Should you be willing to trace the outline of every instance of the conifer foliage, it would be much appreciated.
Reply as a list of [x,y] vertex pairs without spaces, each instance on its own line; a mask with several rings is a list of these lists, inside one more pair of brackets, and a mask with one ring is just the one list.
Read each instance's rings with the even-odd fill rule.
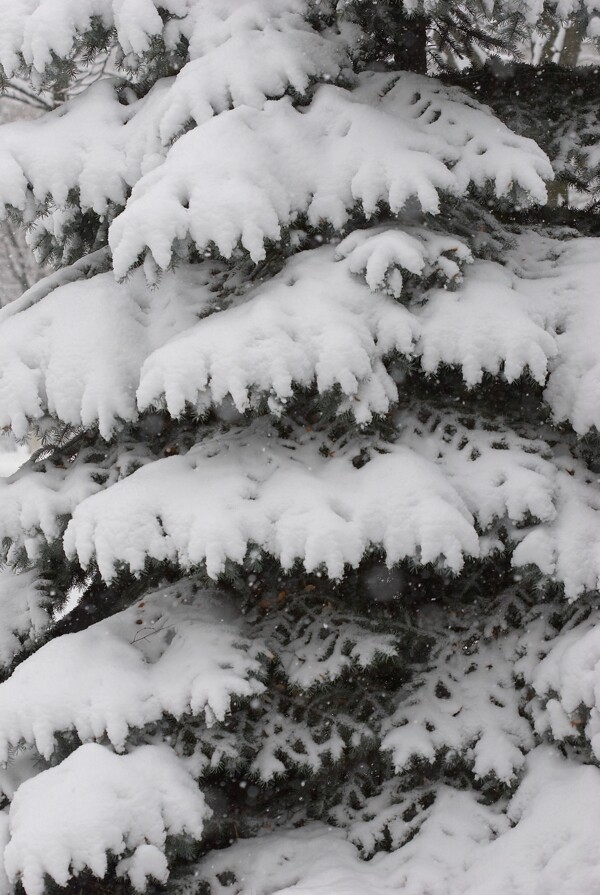
[[[0,762],[0,893],[167,891],[181,895],[364,895],[499,895],[591,893],[600,885],[596,830],[600,821],[600,504],[598,446],[600,423],[600,240],[593,235],[593,205],[570,222],[542,211],[555,173],[578,189],[599,166],[587,73],[579,110],[556,102],[557,133],[545,136],[533,107],[514,112],[487,75],[449,78],[441,70],[445,52],[513,50],[520,29],[549,17],[584,17],[591,38],[598,32],[597,2],[283,0],[0,0],[2,79],[27,78],[33,89],[61,95],[100,59],[102,76],[38,119],[0,127],[0,206],[27,229],[30,243],[56,270],[0,313],[0,423],[21,438],[33,429],[44,445],[15,475],[0,482]],[[76,593],[79,604],[65,616],[60,609]]]

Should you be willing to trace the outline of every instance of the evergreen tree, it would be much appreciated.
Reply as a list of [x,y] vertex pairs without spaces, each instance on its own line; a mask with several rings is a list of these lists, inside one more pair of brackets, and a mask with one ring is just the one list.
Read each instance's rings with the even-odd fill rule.
[[593,102],[597,74],[501,66],[452,78],[441,72],[446,52],[514,50],[521,28],[577,15],[596,34],[595,2],[410,2],[338,0],[0,0],[2,80],[27,84],[59,105],[38,119],[0,127],[0,203],[25,226],[39,257],[57,270],[0,312],[0,423],[23,439],[33,428],[44,445],[14,476],[1,482],[0,683],[0,893],[166,891],[195,895],[305,894],[510,895],[596,891],[600,877],[595,831],[600,820],[600,492],[598,487],[600,242],[594,234],[594,189],[578,209],[544,208],[554,174],[579,195],[599,166]]

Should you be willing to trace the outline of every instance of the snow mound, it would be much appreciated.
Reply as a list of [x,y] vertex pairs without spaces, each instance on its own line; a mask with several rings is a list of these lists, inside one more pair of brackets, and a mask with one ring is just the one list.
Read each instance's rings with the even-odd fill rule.
[[116,418],[135,419],[137,414],[135,397],[141,364],[154,348],[197,321],[197,315],[213,299],[207,288],[208,268],[201,266],[188,266],[176,276],[167,275],[153,291],[149,290],[140,272],[132,277],[126,286],[117,285],[110,273],[101,274],[84,282],[75,282],[56,289],[39,302],[17,313],[9,306],[0,313],[0,426],[11,425],[18,437],[26,434],[29,420],[35,420],[48,411],[72,426],[90,426],[97,422],[104,437],[109,439]]
[[[5,125],[0,136],[0,201],[31,216],[33,210],[44,218],[44,229],[51,221],[57,237],[67,221],[65,205],[76,191],[80,207],[105,216],[109,205],[124,206],[130,188],[167,155],[171,142],[192,124],[201,125],[214,115],[239,105],[262,109],[267,99],[281,96],[289,89],[304,94],[312,78],[337,78],[344,58],[341,39],[315,32],[304,20],[305,4],[302,0],[246,0],[242,3],[223,0],[217,3],[186,3],[186,16],[179,13],[166,26],[169,42],[176,47],[178,26],[186,40],[192,39],[189,49],[191,59],[175,77],[161,79],[141,100],[124,90],[121,79],[102,79],[42,119]],[[113,24],[128,51],[140,52],[146,38],[163,29],[162,19],[150,1],[145,33],[137,9],[126,11],[122,1],[104,4],[59,0],[67,17],[62,20],[56,3],[41,2],[22,17],[18,3],[3,11],[7,25],[0,37],[0,57],[9,71],[13,64],[9,41],[22,41],[25,61],[43,72],[53,53],[62,56],[77,34],[91,25],[90,14],[99,15],[109,28]],[[54,205],[48,217],[47,199]],[[127,30],[134,25],[136,39]],[[19,19],[24,33],[19,37]]]
[[[101,2],[94,0],[4,0],[1,7],[5,24],[0,42],[0,61],[8,77],[18,71],[21,54],[25,63],[41,74],[52,61],[52,56],[68,57],[81,38],[92,30],[96,20],[107,30],[114,29],[116,41],[125,57],[138,57],[150,50],[152,38],[161,37],[168,49],[174,50],[183,37],[189,42],[190,59],[203,57],[229,43],[259,32],[271,32],[271,40],[277,46],[278,36],[300,31],[300,46],[292,48],[297,56],[311,47],[301,42],[302,35],[312,30],[305,24],[306,3],[301,0],[179,0],[112,0]],[[158,10],[168,14],[166,21]]]
[[251,544],[276,557],[287,570],[299,559],[309,572],[324,565],[330,577],[341,577],[346,563],[357,567],[364,552],[374,544],[383,546],[390,564],[418,554],[424,563],[442,560],[451,570],[461,569],[464,555],[478,555],[479,547],[469,511],[442,472],[407,448],[391,446],[388,453],[377,454],[359,470],[347,456],[324,457],[315,444],[298,445],[270,437],[269,428],[260,423],[246,431],[218,437],[218,446],[207,440],[182,456],[165,458],[135,472],[125,480],[77,506],[65,535],[65,549],[86,567],[94,556],[104,578],[111,579],[119,562],[125,563],[134,571],[143,570],[147,557],[176,562],[185,569],[205,562],[208,574],[215,578],[223,572],[227,559],[240,564]]
[[[514,183],[542,203],[546,196],[543,177],[552,178],[551,164],[534,142],[516,136],[486,108],[470,100],[461,90],[444,87],[434,80],[410,74],[390,75],[367,73],[359,77],[359,87],[352,91],[321,84],[308,110],[296,110],[287,98],[267,103],[262,110],[241,107],[224,113],[181,137],[171,149],[164,163],[138,181],[124,211],[112,223],[109,234],[116,276],[121,278],[147,249],[159,267],[166,270],[173,257],[173,243],[190,240],[201,250],[212,244],[227,258],[240,243],[256,262],[264,258],[266,240],[280,241],[283,229],[303,213],[314,226],[326,220],[339,230],[346,224],[351,210],[358,205],[369,216],[383,202],[396,214],[414,197],[428,214],[439,211],[439,192],[464,193],[471,184],[482,187],[491,180],[497,196],[505,196]],[[369,136],[375,131],[382,136],[376,143]]]
[[340,387],[341,409],[351,411],[360,423],[368,421],[374,413],[386,413],[399,391],[385,364],[393,354],[419,358],[422,369],[432,375],[444,364],[459,368],[467,385],[475,387],[486,373],[512,381],[526,373],[547,386],[545,396],[558,419],[570,418],[580,433],[600,421],[595,378],[599,375],[593,349],[600,327],[593,286],[600,265],[599,240],[551,241],[544,250],[559,252],[559,262],[540,261],[527,277],[482,260],[470,265],[456,289],[430,288],[423,303],[409,298],[402,304],[378,290],[397,292],[402,287],[402,270],[427,278],[435,271],[457,283],[461,263],[470,259],[465,245],[450,235],[424,234],[414,228],[387,228],[370,235],[355,231],[337,248],[338,263],[331,247],[299,253],[278,275],[240,295],[218,296],[224,269],[216,264],[185,265],[164,275],[150,292],[139,270],[122,286],[108,273],[56,288],[40,302],[0,312],[0,425],[11,425],[18,435],[47,411],[72,426],[99,424],[103,437],[109,438],[118,419],[131,420],[153,404],[164,402],[171,415],[180,415],[188,402],[201,410],[230,396],[240,411],[246,410],[258,395],[270,395],[274,413],[301,388],[315,384],[321,393]]
[[397,396],[397,388],[381,361],[394,351],[411,356],[418,331],[418,321],[402,306],[381,294],[371,295],[365,285],[351,277],[346,263],[334,264],[330,247],[304,253],[287,263],[282,273],[231,302],[228,307],[203,319],[149,355],[141,369],[137,398],[141,411],[164,399],[170,414],[180,416],[187,402],[197,406],[220,402],[230,395],[239,411],[245,411],[256,393],[270,395],[274,411],[294,395],[298,388],[315,384],[321,394],[338,387],[346,398],[344,405],[361,423],[369,420],[374,413],[385,413]]
[[257,678],[261,668],[256,658],[261,644],[250,646],[238,629],[232,608],[226,601],[183,585],[151,594],[139,604],[81,632],[55,638],[18,666],[9,679],[0,685],[0,761],[6,761],[10,748],[23,741],[33,745],[48,759],[55,749],[55,733],[74,731],[82,742],[106,736],[118,752],[124,748],[129,731],[160,720],[166,713],[178,719],[186,713],[203,714],[207,725],[223,720],[230,707],[231,697],[250,697],[264,689]]
[[43,633],[50,621],[49,615],[43,604],[46,600],[37,573],[30,571],[17,574],[8,568],[0,569],[0,614],[2,618],[2,626],[0,630],[0,664],[4,666],[9,665],[25,644]]
[[[96,876],[103,877],[108,869],[108,854],[124,858],[118,870],[129,877],[136,890],[144,891],[149,877],[164,883],[168,875],[165,853],[166,837],[185,834],[197,839],[201,837],[204,820],[211,814],[196,784],[170,749],[162,746],[141,746],[129,754],[120,756],[97,744],[88,744],[80,747],[60,764],[23,783],[12,801],[9,818],[10,838],[3,855],[7,875],[12,882],[21,881],[27,895],[43,895],[46,875],[62,887],[74,876],[88,869]],[[66,792],[73,793],[73,798],[65,800]]]

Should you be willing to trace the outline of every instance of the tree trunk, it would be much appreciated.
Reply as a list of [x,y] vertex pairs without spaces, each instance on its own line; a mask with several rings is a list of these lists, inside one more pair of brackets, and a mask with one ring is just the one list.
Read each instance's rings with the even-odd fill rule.
[[585,36],[585,29],[580,19],[569,23],[566,28],[566,32],[564,41],[560,56],[560,64],[565,67],[574,69],[577,65],[583,40]]
[[402,16],[397,24],[395,47],[395,62],[398,69],[408,70],[424,74],[427,74],[427,46],[428,18],[421,16]]

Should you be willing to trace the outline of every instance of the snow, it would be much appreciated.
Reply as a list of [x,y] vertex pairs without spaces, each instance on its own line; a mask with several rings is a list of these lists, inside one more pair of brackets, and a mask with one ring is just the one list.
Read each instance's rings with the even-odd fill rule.
[[210,439],[183,454],[162,459],[133,445],[94,454],[91,463],[85,452],[71,464],[40,462],[0,484],[4,509],[0,534],[35,558],[44,542],[59,538],[70,516],[64,541],[68,551],[86,565],[94,558],[108,580],[121,562],[140,572],[148,558],[177,561],[186,569],[204,561],[212,578],[222,573],[226,561],[241,562],[251,544],[279,558],[287,569],[300,559],[308,571],[324,566],[333,577],[343,574],[344,564],[355,566],[374,543],[384,548],[389,565],[404,558],[440,562],[457,571],[465,558],[507,548],[494,537],[496,522],[508,525],[515,566],[535,565],[549,578],[563,582],[569,598],[596,587],[600,574],[597,546],[600,539],[600,508],[594,478],[579,461],[564,455],[542,439],[518,434],[501,424],[491,428],[460,424],[453,414],[433,416],[429,423],[408,412],[395,413],[398,438],[379,452],[368,446],[369,463],[355,469],[353,448],[323,457],[317,437],[305,432],[298,441],[281,442],[268,424],[263,422]]
[[[235,30],[213,48],[207,46],[212,36],[204,31],[196,36],[206,51],[199,50],[199,58],[193,58],[174,79],[156,114],[161,143],[166,147],[182,130],[188,121],[201,126],[214,115],[241,106],[261,109],[267,98],[279,97],[290,87],[299,94],[305,94],[311,80],[319,76],[333,79],[339,75],[344,60],[341,45],[338,53],[326,37],[318,35],[295,17],[289,10],[298,3],[271,3],[268,18],[260,22],[260,27]],[[220,26],[227,24],[220,19]]]
[[49,461],[28,462],[9,478],[0,479],[0,490],[3,512],[0,518],[0,532],[2,538],[9,539],[12,543],[7,555],[12,558],[23,547],[31,560],[37,557],[44,542],[49,542],[59,537],[64,527],[64,517],[68,518],[79,503],[102,487],[129,473],[130,468],[148,461],[149,450],[127,444],[124,448],[94,452],[84,448],[78,457],[62,457],[55,462]]
[[387,291],[398,299],[402,293],[403,281],[401,269],[426,279],[436,276],[446,282],[453,284],[462,280],[461,269],[465,263],[472,263],[473,257],[469,248],[461,240],[442,233],[436,233],[424,228],[408,228],[404,230],[385,228],[373,228],[363,231],[355,230],[338,245],[336,258],[349,258],[349,270],[355,274],[364,273],[365,279],[372,291]]
[[469,274],[463,287],[450,295],[440,290],[432,293],[422,316],[423,336],[422,368],[429,373],[434,373],[442,363],[460,367],[466,384],[472,387],[481,383],[484,373],[499,374],[501,370],[508,381],[514,381],[527,370],[538,383],[545,383],[548,370],[548,360],[558,353],[553,338],[530,313],[513,285],[510,273],[492,263],[478,262]]
[[[419,357],[423,370],[434,375],[442,364],[459,367],[468,386],[478,385],[486,372],[512,381],[527,372],[546,387],[545,397],[558,421],[568,419],[581,434],[600,422],[595,344],[600,325],[594,291],[600,260],[598,240],[541,240],[527,234],[513,254],[514,271],[492,262],[475,261],[460,272],[457,262],[470,260],[464,243],[449,235],[390,228],[368,235],[358,230],[337,247],[338,263],[332,264],[332,248],[300,253],[273,279],[219,305],[212,291],[223,274],[220,266],[188,265],[166,274],[150,293],[139,270],[123,285],[114,284],[110,273],[57,288],[43,301],[0,312],[0,423],[23,435],[30,419],[37,419],[47,410],[71,425],[90,425],[99,420],[102,434],[108,439],[117,419],[135,419],[137,412],[165,399],[169,411],[178,416],[187,402],[202,407],[231,396],[240,411],[247,409],[252,391],[271,395],[279,401],[291,398],[294,386],[315,383],[322,393],[339,384],[359,422],[387,411],[398,389],[380,362],[394,353]],[[400,290],[404,274],[428,278],[434,269],[452,281],[453,289],[431,288],[424,304],[412,301],[405,306],[372,289]],[[65,351],[74,330],[78,335],[78,350]],[[361,288],[360,273],[364,271],[368,284]]]
[[[0,480],[0,665],[0,895],[39,895],[84,874],[125,876],[137,891],[167,881],[175,836],[202,843],[193,890],[204,880],[214,895],[586,895],[600,889],[596,844],[600,801],[600,625],[594,597],[600,587],[600,502],[597,473],[583,459],[600,421],[599,308],[600,240],[561,230],[555,237],[493,226],[486,202],[522,209],[544,201],[553,166],[547,156],[461,89],[413,73],[370,70],[348,5],[284,0],[1,0],[0,60],[5,71],[51,87],[57,57],[76,61],[101,26],[117,77],[101,77],[48,115],[0,128],[0,210],[23,218],[31,244],[67,265],[0,312],[0,425],[22,438],[37,423],[56,443]],[[57,623],[71,633],[45,638],[78,564],[88,575],[84,597],[102,620],[81,629],[83,612]],[[235,785],[273,796],[266,819],[239,798],[240,829],[259,828],[253,840],[238,839],[238,813],[225,811],[203,844],[210,800],[231,809]],[[565,19],[585,9],[595,30],[598,0],[555,0]],[[520,0],[483,1],[498,16],[524,7]],[[331,418],[304,413],[308,401],[335,404]],[[475,404],[483,383],[496,389],[497,405]],[[231,846],[206,852],[226,823]],[[238,575],[255,569],[240,599]],[[525,4],[532,24],[545,4]],[[122,609],[147,580],[153,588]]]
[[[130,62],[148,50],[152,38],[161,35],[168,49],[174,48],[183,36],[189,41],[191,60],[207,55],[229,41],[248,32],[266,30],[273,20],[273,31],[284,31],[285,26],[302,26],[307,3],[301,0],[173,0],[51,0],[2,0],[0,7],[4,24],[0,46],[0,61],[10,77],[19,67],[19,55],[23,55],[27,64],[42,73],[54,54],[67,57],[80,36],[91,30],[92,18],[97,17],[105,28],[114,28],[117,43]],[[517,9],[524,12],[529,23],[535,25],[543,11],[543,4],[537,0],[503,0],[499,13],[497,1],[486,0],[482,5],[490,13],[500,17]],[[562,20],[568,20],[576,10],[583,9],[591,16],[588,31],[592,36],[597,28],[597,0],[554,0],[552,4]],[[417,10],[417,0],[402,0],[409,13]],[[434,11],[438,0],[424,0],[425,11]],[[158,7],[171,15],[165,23],[159,14]]]
[[532,688],[534,694],[528,707],[538,735],[550,734],[556,741],[566,740],[589,743],[593,754],[597,759],[600,754],[600,628],[598,624],[598,613],[594,610],[586,620],[559,633],[549,632],[542,646],[539,662],[533,667],[523,659],[518,668]]
[[[9,822],[8,813],[5,809],[0,812],[0,851],[3,853],[9,838]],[[0,891],[1,895],[11,895],[12,886],[10,884],[2,861],[0,863]]]
[[[73,426],[99,423],[101,433],[108,439],[117,419],[136,419],[138,408],[143,410],[164,398],[171,414],[179,415],[188,401],[201,407],[231,395],[239,411],[247,409],[250,391],[271,394],[280,401],[292,397],[294,385],[310,386],[315,378],[319,391],[326,392],[338,384],[351,399],[348,407],[361,421],[388,410],[398,390],[380,361],[393,352],[411,356],[420,331],[418,317],[382,294],[371,292],[351,274],[358,250],[351,250],[348,260],[332,264],[331,248],[301,253],[275,279],[227,302],[223,310],[211,290],[222,274],[218,265],[188,265],[164,276],[150,293],[139,270],[123,285],[116,284],[109,273],[55,288],[42,302],[24,298],[21,309],[9,306],[0,313],[0,422],[23,435],[29,423],[48,411]],[[421,242],[437,267],[454,264],[442,252],[462,251],[450,237],[421,237]],[[416,238],[394,230],[380,236],[397,243]],[[362,248],[375,252],[375,235]],[[357,239],[352,237],[338,251],[346,251]],[[72,332],[77,332],[77,348],[71,349]]]
[[[102,78],[54,112],[28,125],[21,121],[0,134],[0,202],[21,210],[28,224],[39,218],[29,235],[34,246],[49,232],[59,241],[74,218],[73,194],[80,206],[104,217],[113,206],[124,206],[131,186],[165,159],[172,141],[193,123],[200,125],[231,106],[246,105],[261,109],[268,98],[279,97],[290,88],[302,95],[314,77],[337,78],[345,59],[345,41],[338,35],[318,34],[304,21],[305,3],[300,0],[237,0],[219,0],[218,4],[173,0],[174,18],[166,25],[163,36],[173,50],[181,39],[189,41],[190,59],[176,76],[159,80],[144,98],[138,100],[132,91],[123,90],[122,79]],[[17,3],[2,11],[6,27],[0,37],[0,58],[8,74],[14,69],[18,51],[41,74],[55,53],[62,54],[91,26],[91,16],[97,16],[107,28],[114,27],[124,54],[145,52],[153,36],[163,31],[163,23],[152,0],[116,0],[113,4],[60,0],[60,4],[43,2],[37,4]],[[42,156],[37,150],[41,141],[46,149]]]
[[[60,285],[40,300],[24,297],[21,306],[0,312],[0,420],[23,434],[30,422],[49,411],[71,425],[98,425],[108,439],[120,419],[135,420],[140,412],[164,404],[172,415],[181,414],[189,403],[202,410],[230,399],[239,412],[252,408],[267,395],[271,412],[279,416],[299,386],[341,391],[342,405],[362,423],[387,412],[400,397],[394,371],[383,364],[392,355],[415,359],[432,375],[443,365],[459,366],[468,385],[477,385],[486,373],[512,380],[528,372],[545,386],[545,397],[559,421],[567,414],[580,433],[599,421],[594,344],[600,329],[594,290],[600,262],[597,239],[551,240],[524,234],[505,268],[494,262],[470,261],[464,242],[448,235],[388,227],[369,234],[357,231],[339,245],[300,253],[269,281],[219,300],[212,290],[223,282],[223,267],[211,261],[167,273],[148,291],[141,269],[120,285],[107,273]],[[32,475],[27,467],[0,485],[4,509],[0,531],[35,558],[42,542],[60,536],[65,520],[74,515],[65,543],[86,564],[95,556],[107,578],[121,561],[140,571],[147,557],[177,559],[187,567],[206,560],[213,576],[220,574],[227,559],[240,563],[251,542],[281,559],[288,568],[299,558],[309,570],[323,565],[336,577],[347,563],[354,566],[373,542],[385,547],[389,563],[407,557],[442,561],[456,571],[465,556],[486,552],[473,527],[474,519],[484,531],[503,518],[519,525],[531,517],[538,523],[513,531],[515,565],[535,565],[548,577],[563,582],[570,598],[595,587],[600,579],[600,509],[593,478],[579,462],[555,452],[545,442],[511,432],[467,431],[450,418],[445,422],[461,435],[425,437],[424,430],[398,416],[398,446],[356,471],[349,457],[323,458],[315,445],[284,449],[261,427],[181,456],[157,461],[147,452],[122,453],[117,475],[109,453],[101,463],[44,464],[44,475]],[[429,277],[435,269],[452,278],[452,289],[434,285],[422,304],[405,284],[402,304],[386,293],[393,274]],[[423,483],[423,497],[414,496],[410,515],[400,510],[411,476]],[[390,475],[400,490],[377,497],[379,475]],[[367,534],[374,506],[382,507],[375,538]],[[440,525],[425,521],[432,505],[441,508]],[[205,519],[199,507],[211,505],[214,519]],[[224,488],[214,484],[218,469]],[[371,291],[387,277],[382,291]]]
[[399,411],[395,414],[395,421],[400,433],[400,441],[442,469],[459,492],[482,530],[486,531],[499,519],[519,524],[532,517],[541,522],[553,523],[557,515],[556,481],[558,457],[553,456],[549,445],[543,440],[520,436],[499,421],[495,425],[489,424],[467,425],[450,413],[433,413],[430,409],[427,420],[419,419],[418,414]]
[[374,413],[385,413],[396,396],[396,386],[380,361],[393,351],[411,355],[418,324],[404,308],[383,295],[371,295],[362,283],[349,278],[347,264],[332,264],[332,249],[326,248],[302,254],[289,262],[279,276],[232,301],[227,308],[196,323],[149,355],[142,366],[137,397],[141,411],[164,399],[169,413],[178,416],[188,404],[219,403],[229,395],[240,412],[249,408],[251,395],[270,394],[273,407],[292,398],[299,386],[309,387],[315,380],[319,393],[326,393],[339,385],[343,394],[349,396],[348,407],[359,421],[368,421]]
[[[492,179],[497,196],[504,196],[514,182],[537,201],[546,201],[544,179],[553,177],[549,161],[533,142],[516,136],[484,107],[468,99],[460,90],[445,88],[431,79],[409,74],[389,76],[368,72],[361,76],[354,91],[321,84],[307,110],[296,110],[287,98],[268,103],[260,110],[243,107],[225,112],[182,136],[172,147],[163,163],[137,182],[125,209],[111,224],[109,237],[116,276],[122,278],[147,248],[158,266],[166,270],[173,257],[173,245],[190,238],[201,251],[213,243],[227,259],[239,243],[256,262],[265,257],[264,241],[282,239],[282,230],[303,213],[314,226],[325,220],[338,229],[346,224],[351,210],[359,204],[368,217],[384,202],[396,214],[414,197],[426,213],[438,213],[440,192],[464,193],[471,184],[482,187]],[[377,142],[369,138],[375,131],[381,135]]]
[[116,418],[133,419],[137,416],[135,397],[141,364],[156,345],[195,323],[202,308],[201,293],[207,306],[212,297],[205,285],[206,268],[190,266],[176,277],[168,274],[156,290],[149,291],[140,272],[125,286],[117,285],[110,273],[99,275],[83,283],[77,282],[57,288],[42,300],[15,313],[10,305],[0,313],[0,349],[4,359],[0,376],[0,425],[10,425],[21,436],[27,433],[28,420],[36,420],[47,410],[73,426],[89,426],[98,421],[102,434],[109,439]]
[[[0,608],[2,619],[2,626],[0,630],[0,664],[8,667],[24,645],[32,642],[45,631],[50,621],[48,613],[43,604],[45,600],[42,584],[35,572],[30,571],[16,574],[9,568],[1,568],[0,573]],[[17,446],[13,448],[9,445],[6,449],[0,451],[0,478],[8,477],[24,464],[31,454],[27,446]],[[0,789],[6,793],[6,772],[0,772]],[[0,878],[0,891],[2,891],[2,882]],[[8,793],[12,797],[10,785]]]
[[175,561],[186,569],[205,561],[208,574],[215,578],[223,572],[226,560],[241,563],[251,543],[277,557],[284,568],[290,569],[299,558],[309,572],[324,565],[330,577],[341,577],[346,563],[356,567],[366,549],[375,543],[383,546],[390,564],[419,553],[422,563],[441,559],[453,570],[461,569],[464,554],[478,555],[478,544],[470,516],[461,498],[436,468],[402,445],[374,458],[361,469],[355,469],[349,456],[323,457],[316,444],[283,443],[270,436],[269,427],[260,423],[244,432],[219,437],[214,445],[209,439],[183,456],[167,457],[139,470],[115,486],[78,505],[65,534],[65,549],[86,567],[94,556],[102,575],[110,580],[118,562],[127,563],[134,572],[143,569],[147,557]]
[[0,761],[6,761],[10,748],[22,742],[35,745],[41,755],[50,758],[56,746],[55,733],[74,731],[81,742],[106,737],[118,752],[124,750],[130,728],[140,728],[160,720],[166,713],[178,719],[185,714],[204,715],[207,725],[223,720],[229,710],[232,697],[248,698],[261,692],[258,642],[250,645],[235,625],[235,613],[226,600],[207,593],[194,594],[190,583],[146,595],[141,603],[77,633],[54,638],[21,664],[0,689]]
[[572,465],[567,460],[557,472],[556,485],[558,510],[555,520],[547,524],[543,524],[526,533],[514,552],[513,561],[516,566],[535,565],[551,579],[564,582],[566,596],[572,599],[586,590],[590,591],[597,590],[600,582],[600,559],[598,548],[600,533],[600,498],[597,487],[597,477],[586,473],[576,464]]
[[[272,31],[271,38],[276,45],[280,33],[299,31],[301,36],[310,30],[303,20],[307,5],[301,0],[174,0],[108,0],[19,0],[15,2],[4,0],[1,8],[5,23],[0,44],[0,60],[9,77],[19,66],[19,54],[23,55],[26,63],[42,73],[51,61],[52,55],[68,56],[80,36],[91,30],[93,17],[97,18],[106,29],[115,28],[117,42],[125,55],[141,55],[149,49],[152,38],[161,34],[168,48],[174,48],[183,36],[189,41],[189,52],[192,60],[206,56],[231,42],[257,32]],[[159,13],[159,8],[170,14],[170,20],[165,25]]]
[[[99,420],[102,434],[108,439],[117,419],[135,419],[138,412],[164,399],[171,414],[180,415],[187,401],[202,408],[231,396],[240,412],[248,408],[252,393],[270,394],[279,401],[290,399],[296,386],[315,383],[322,393],[339,385],[358,421],[367,421],[373,413],[386,413],[398,390],[381,362],[394,353],[419,357],[423,371],[434,375],[442,364],[459,367],[468,386],[478,385],[486,372],[512,381],[527,372],[546,387],[545,397],[558,420],[569,419],[580,434],[600,423],[594,344],[600,326],[594,289],[600,260],[597,240],[544,241],[524,236],[522,248],[514,251],[514,272],[492,262],[476,261],[461,271],[457,262],[470,260],[465,245],[449,235],[389,228],[369,234],[354,232],[337,248],[338,262],[332,265],[333,248],[300,253],[273,279],[219,305],[213,291],[223,274],[219,265],[187,265],[165,275],[150,293],[139,270],[123,285],[116,284],[109,273],[56,288],[44,302],[3,309],[0,316],[0,425],[11,425],[19,435],[47,410],[71,425],[90,425]],[[428,278],[436,270],[454,289],[431,288],[424,304],[414,301],[400,304],[376,289],[400,291],[405,274]],[[78,335],[78,349],[65,351],[75,330]],[[533,254],[526,270],[517,270],[525,253]],[[360,272],[364,271],[368,283],[361,287]]]
[[[598,386],[600,382],[600,366],[597,355],[597,334],[600,330],[600,313],[597,300],[598,256],[600,243],[595,239],[566,240],[560,245],[542,240],[530,247],[528,261],[523,264],[525,275],[530,278],[525,289],[535,313],[544,313],[548,322],[554,329],[558,353],[552,367],[545,395],[557,421],[569,420],[579,435],[600,424],[600,401],[598,397]],[[541,268],[549,269],[549,282],[543,283],[534,278]]]
[[461,640],[448,649],[443,661],[439,660],[417,690],[408,696],[385,726],[388,730],[381,747],[391,751],[396,773],[405,770],[414,757],[433,763],[438,755],[446,750],[464,757],[472,766],[476,778],[485,778],[493,775],[501,781],[514,781],[525,762],[524,754],[535,744],[529,723],[519,714],[520,700],[512,675],[515,649],[514,637],[483,645],[476,656],[465,654]]
[[[334,456],[322,456],[319,439],[305,432],[299,441],[281,442],[268,423],[260,422],[195,446],[187,454],[143,462],[142,468],[100,487],[85,467],[75,468],[73,485],[60,489],[65,499],[73,496],[65,539],[66,550],[86,567],[95,558],[104,577],[110,579],[121,562],[140,572],[148,558],[175,561],[187,569],[204,562],[211,577],[220,576],[227,560],[240,564],[252,544],[278,558],[286,569],[299,559],[309,572],[324,566],[331,577],[342,575],[345,563],[355,567],[371,545],[382,546],[389,565],[408,557],[423,563],[438,561],[456,572],[465,558],[508,549],[493,536],[496,521],[508,526],[514,548],[513,561],[516,566],[537,565],[543,573],[564,583],[567,595],[573,598],[599,581],[600,506],[593,478],[581,463],[556,452],[544,440],[525,437],[501,426],[490,429],[461,425],[452,414],[432,419],[429,425],[405,412],[394,417],[399,431],[397,442],[369,452],[369,462],[358,469],[353,465],[354,450],[338,450]],[[23,491],[29,499],[4,533],[17,539],[25,509],[31,524],[38,518],[47,537],[58,531],[57,504],[56,491],[48,481],[44,491],[30,492],[26,479],[7,485],[6,501],[18,508]],[[34,553],[40,534],[30,530],[27,548]]]
[[592,892],[600,884],[600,873],[594,852],[593,832],[599,822],[598,799],[600,792],[600,773],[596,767],[572,765],[551,748],[539,748],[528,759],[528,773],[509,806],[507,814],[513,827],[483,849],[468,873],[465,895],[474,895],[483,891],[487,895],[499,895],[529,893],[536,895],[569,895],[578,891]]
[[[384,201],[395,214],[414,196],[426,212],[437,213],[440,192],[465,193],[471,184],[481,188],[491,181],[497,196],[504,196],[514,184],[538,202],[546,200],[543,179],[553,177],[549,161],[533,142],[515,135],[486,109],[459,90],[416,75],[363,73],[352,90],[321,84],[308,108],[296,110],[284,93],[290,87],[303,94],[312,78],[335,79],[343,67],[343,40],[315,32],[299,16],[300,3],[247,2],[227,10],[210,41],[175,77],[160,79],[141,100],[124,90],[117,79],[103,78],[53,112],[38,119],[4,126],[0,137],[0,204],[18,209],[32,228],[30,238],[34,246],[49,232],[59,243],[74,220],[73,194],[82,210],[92,209],[109,223],[116,211],[126,208],[109,227],[116,274],[122,278],[147,248],[160,268],[166,269],[182,240],[191,239],[201,251],[212,244],[227,258],[240,242],[256,261],[263,257],[265,240],[280,240],[283,229],[303,213],[313,225],[326,220],[340,228],[357,204],[369,215]],[[209,7],[195,3],[198,28],[213,15]],[[35,28],[36,15],[49,15],[45,2],[28,19],[28,28]],[[56,31],[47,24],[38,50]],[[367,137],[377,129],[383,138],[375,142]],[[81,9],[70,18],[77,28]],[[238,24],[227,29],[228,16]],[[101,11],[110,18],[110,6]],[[47,151],[37,152],[41,141]]]
[[299,830],[264,835],[251,840],[241,840],[227,849],[209,853],[199,864],[199,875],[208,881],[214,895],[225,895],[229,890],[222,880],[226,870],[234,874],[236,891],[241,895],[357,895],[367,890],[378,895],[389,895],[400,890],[410,895],[573,895],[578,892],[594,892],[600,881],[595,845],[596,830],[599,822],[600,771],[595,767],[573,765],[549,747],[536,748],[528,757],[526,777],[505,811],[479,804],[474,794],[442,786],[417,835],[401,847],[388,854],[382,852],[365,862],[342,830],[312,823]]
[[[165,883],[168,873],[164,851],[167,837],[183,834],[200,839],[204,820],[211,815],[196,784],[171,750],[164,746],[141,746],[128,754],[120,756],[97,744],[87,744],[80,747],[59,765],[44,771],[21,785],[10,806],[9,819],[10,840],[4,851],[5,872],[12,883],[21,880],[27,895],[43,895],[46,875],[63,887],[72,876],[89,868],[98,877],[104,877],[108,866],[107,854],[130,857],[120,868],[142,892],[150,875]],[[76,794],[76,798],[65,799],[66,792]]]
[[9,568],[0,569],[0,611],[2,619],[2,626],[0,630],[0,665],[8,666],[23,647],[23,643],[31,643],[44,632],[50,621],[47,611],[44,607],[45,595],[37,574],[31,571],[16,574]]
[[8,477],[18,470],[26,461],[30,455],[29,449],[25,446],[17,446],[13,449],[9,450],[0,450],[0,478]]

